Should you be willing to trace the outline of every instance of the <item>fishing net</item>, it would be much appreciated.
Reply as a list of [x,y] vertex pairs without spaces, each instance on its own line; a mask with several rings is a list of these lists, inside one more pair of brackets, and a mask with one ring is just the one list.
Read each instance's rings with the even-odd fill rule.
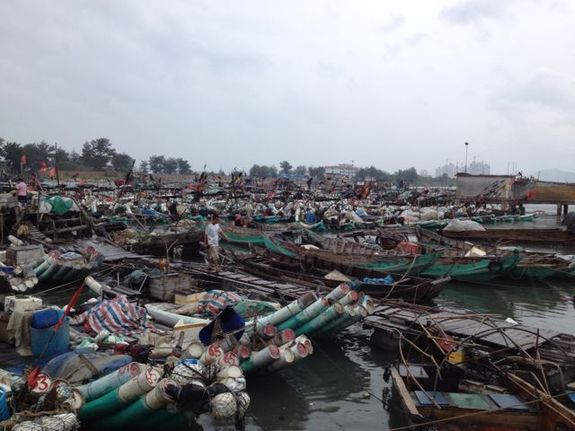
[[31,421],[27,421],[21,422],[13,427],[11,431],[70,431],[78,429],[80,424],[75,414],[73,413],[68,413],[64,414],[59,414],[51,416],[44,416]]
[[62,215],[66,213],[71,209],[73,205],[73,201],[70,199],[65,199],[60,196],[56,196],[45,199],[51,206],[51,212],[57,215]]
[[290,257],[296,257],[296,253],[292,252],[285,247],[279,243],[265,236],[264,241],[265,247],[270,251],[277,254],[281,254]]
[[244,318],[250,318],[254,316],[261,316],[269,314],[278,310],[280,305],[266,301],[250,300],[243,299],[234,306],[234,310]]

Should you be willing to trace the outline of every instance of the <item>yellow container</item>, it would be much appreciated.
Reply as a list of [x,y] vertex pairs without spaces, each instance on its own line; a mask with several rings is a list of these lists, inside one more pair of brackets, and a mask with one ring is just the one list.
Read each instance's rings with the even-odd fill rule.
[[452,364],[456,365],[457,364],[465,362],[465,355],[463,350],[456,350],[452,352],[451,352],[448,357],[448,361]]

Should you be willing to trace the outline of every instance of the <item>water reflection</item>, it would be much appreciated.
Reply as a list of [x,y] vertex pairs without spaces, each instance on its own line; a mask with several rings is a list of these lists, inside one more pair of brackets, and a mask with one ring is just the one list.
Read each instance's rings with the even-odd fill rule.
[[489,284],[474,284],[451,282],[436,300],[438,305],[456,308],[464,308],[479,312],[496,314],[504,318],[510,317],[515,320],[529,325],[566,332],[572,332],[572,319],[575,315],[575,310],[572,299],[575,292],[575,282],[568,279],[553,279],[516,281],[501,279]]

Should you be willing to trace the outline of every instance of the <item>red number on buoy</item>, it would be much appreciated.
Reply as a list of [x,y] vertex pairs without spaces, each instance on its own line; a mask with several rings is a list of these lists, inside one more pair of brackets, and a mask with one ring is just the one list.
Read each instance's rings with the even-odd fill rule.
[[50,379],[46,374],[41,373],[37,375],[36,384],[33,390],[35,392],[39,393],[43,393],[47,392],[50,387],[52,383]]
[[210,345],[208,349],[208,354],[211,356],[219,356],[220,350],[219,352],[219,347],[216,345]]
[[155,384],[156,380],[154,371],[152,369],[148,369],[147,371],[146,369],[145,376],[146,380],[149,385],[152,386]]

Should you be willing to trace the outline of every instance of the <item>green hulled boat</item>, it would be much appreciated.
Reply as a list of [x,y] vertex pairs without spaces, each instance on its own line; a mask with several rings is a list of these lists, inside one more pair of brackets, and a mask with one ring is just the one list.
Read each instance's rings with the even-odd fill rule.
[[455,280],[474,282],[482,282],[489,281],[509,273],[513,270],[520,261],[521,257],[520,253],[514,253],[509,255],[501,257],[494,257],[490,256],[482,257],[441,257],[432,265],[420,273],[421,276],[426,277],[435,278],[448,275]]

